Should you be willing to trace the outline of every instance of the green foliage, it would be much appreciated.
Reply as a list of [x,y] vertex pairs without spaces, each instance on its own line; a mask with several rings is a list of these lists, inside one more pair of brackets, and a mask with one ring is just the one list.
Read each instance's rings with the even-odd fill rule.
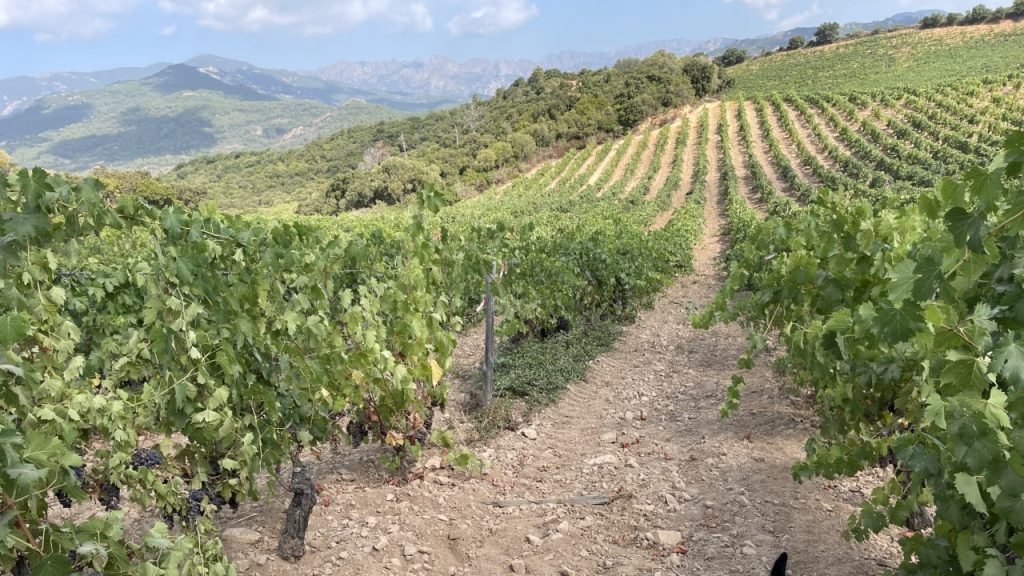
[[740,64],[748,59],[748,54],[746,50],[738,48],[729,48],[722,53],[722,54],[715,58],[715,63],[722,67],[726,68]]
[[[1020,502],[1024,494],[1024,453],[1020,433],[1024,354],[1020,341],[1024,292],[1024,133],[1012,133],[1002,153],[986,168],[973,168],[961,179],[944,179],[933,192],[923,193],[915,205],[894,208],[823,192],[809,207],[782,220],[754,225],[744,242],[732,248],[733,264],[724,289],[697,323],[740,320],[757,335],[775,330],[788,351],[788,361],[800,383],[815,392],[821,419],[821,433],[807,442],[807,459],[793,468],[796,478],[851,476],[892,455],[898,464],[898,478],[877,489],[850,522],[849,534],[861,540],[891,524],[902,525],[920,503],[933,504],[936,511],[934,531],[905,537],[899,574],[1016,574],[1022,570],[1019,549],[1024,523]],[[741,381],[734,381],[726,407],[733,410]],[[759,350],[753,337],[750,356]]]
[[1022,70],[1020,47],[1024,39],[1024,25],[1009,23],[999,26],[975,26],[958,29],[956,34],[931,30],[907,30],[836,43],[826,49],[809,49],[778,53],[762,58],[752,59],[728,70],[735,81],[733,92],[750,95],[774,92],[848,92],[930,87]]
[[92,171],[91,176],[101,182],[108,198],[112,200],[125,196],[133,196],[145,202],[151,206],[161,208],[176,205],[195,207],[200,202],[201,194],[197,189],[181,183],[169,184],[156,178],[146,171],[122,171],[114,170],[104,167],[98,167]]
[[[226,210],[245,211],[312,198],[347,196],[345,174],[358,168],[367,149],[380,141],[388,150],[404,150],[408,159],[435,168],[448,189],[471,187],[482,189],[493,182],[498,172],[506,174],[520,168],[538,149],[580,147],[593,140],[618,136],[650,116],[694,102],[696,98],[712,95],[727,86],[719,67],[705,57],[679,57],[662,51],[643,60],[625,60],[610,68],[569,73],[538,69],[527,79],[519,79],[487,101],[477,100],[459,107],[411,118],[348,129],[293,151],[237,153],[197,159],[177,167],[166,179],[192,184],[208,190],[208,198]],[[331,202],[322,204],[333,210]]]
[[443,185],[440,175],[435,168],[405,157],[392,157],[368,170],[348,170],[333,181],[323,197],[310,199],[300,207],[300,211],[308,213],[328,213],[335,214],[350,210],[369,207],[379,204],[395,204],[402,203],[411,198],[415,199],[419,193],[429,188],[438,189]]
[[8,174],[16,169],[16,166],[13,161],[7,153],[0,149],[0,174]]
[[621,333],[621,328],[613,322],[603,321],[598,323],[581,324],[545,338],[532,337],[498,351],[498,359],[495,369],[495,392],[500,396],[523,399],[530,408],[545,405],[557,399],[562,390],[570,383],[581,380],[585,376],[590,360],[610,349]]
[[979,4],[966,13],[962,22],[963,24],[968,25],[981,24],[986,23],[992,20],[994,15],[992,10],[983,4]]
[[841,26],[836,22],[827,22],[820,25],[815,32],[813,42],[815,46],[823,46],[833,43],[839,39]]
[[806,45],[806,40],[804,36],[800,35],[796,35],[789,39],[787,44],[786,49],[790,51],[795,50],[802,48]]
[[[443,400],[446,388],[438,382],[453,347],[449,299],[439,292],[457,255],[435,240],[426,215],[416,211],[393,239],[329,231],[300,223],[265,222],[170,206],[158,210],[125,196],[113,208],[105,203],[99,181],[90,179],[74,184],[38,169],[0,178],[3,243],[0,247],[0,380],[0,491],[10,498],[0,519],[0,569],[73,572],[68,553],[77,550],[77,561],[109,574],[205,573],[231,574],[207,515],[190,520],[189,492],[201,489],[231,502],[257,496],[294,452],[344,435],[335,421],[340,413],[371,423],[369,438],[400,450],[413,448],[430,406]],[[59,489],[75,504],[89,499],[122,488],[136,505],[180,521],[176,533],[159,521],[149,532],[127,538],[122,513],[111,511],[59,521],[47,514],[48,496]],[[131,467],[131,456],[142,441],[159,452],[164,462],[152,469]],[[82,479],[73,471],[86,463]]]

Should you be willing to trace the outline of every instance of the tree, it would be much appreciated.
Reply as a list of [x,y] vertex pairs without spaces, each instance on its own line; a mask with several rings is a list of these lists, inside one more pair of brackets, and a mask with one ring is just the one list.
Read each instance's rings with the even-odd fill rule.
[[983,4],[979,4],[970,10],[964,17],[962,24],[967,25],[972,25],[981,24],[989,21],[993,16],[993,11]]
[[1008,18],[1018,19],[1016,20],[1024,19],[1024,0],[1015,0],[1012,6],[1008,9],[1007,14]]
[[826,22],[819,26],[814,35],[814,41],[815,45],[827,45],[835,42],[840,36],[840,24],[836,22]]
[[2,150],[0,150],[0,174],[7,174],[15,169],[15,165],[12,159]]
[[797,50],[804,47],[806,45],[806,41],[805,37],[801,35],[797,35],[789,39],[786,49],[789,50]]
[[748,59],[748,52],[743,49],[733,47],[728,49],[715,59],[715,63],[726,68],[740,64]]
[[381,164],[390,157],[390,153],[383,141],[377,141],[371,146],[364,150],[363,157],[358,166],[359,169],[365,170],[369,170]]
[[946,15],[946,26],[955,26],[959,24],[963,18],[963,14],[953,12]]
[[920,20],[919,25],[921,29],[932,29],[941,27],[945,25],[946,21],[945,15],[941,13],[935,13],[924,17]]
[[509,143],[513,151],[514,157],[519,161],[524,161],[533,155],[537,148],[535,141],[529,134],[518,132],[513,134],[509,138]]

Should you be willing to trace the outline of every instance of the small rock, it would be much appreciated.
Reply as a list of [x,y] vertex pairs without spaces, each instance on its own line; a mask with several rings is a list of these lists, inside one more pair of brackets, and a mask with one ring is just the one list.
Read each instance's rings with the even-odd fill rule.
[[403,547],[402,551],[404,556],[407,558],[414,556],[420,551],[418,549],[415,545],[406,543]]
[[221,532],[221,539],[225,544],[246,545],[252,545],[258,542],[263,536],[254,530],[243,528],[230,528]]
[[745,507],[750,507],[750,503],[747,497],[741,495],[737,498],[737,502],[742,506]]
[[538,438],[538,434],[536,430],[531,428],[526,428],[520,431],[520,433],[522,436],[530,440],[535,440]]
[[629,458],[626,463],[626,466],[629,468],[636,469],[640,467],[639,463],[637,462],[635,458]]
[[633,420],[635,418],[635,414],[631,411],[626,411],[624,414],[624,418],[629,421]]
[[604,454],[606,455],[599,456],[588,461],[587,464],[593,466],[608,464],[616,464],[618,460],[615,455],[609,454]]
[[526,542],[534,546],[538,546],[542,544],[542,539],[536,536],[531,534],[526,536]]
[[680,531],[657,530],[653,532],[654,542],[662,546],[669,547],[674,546],[682,541],[682,535]]
[[512,572],[518,574],[526,574],[526,568],[525,563],[521,560],[515,560],[510,563],[509,567]]
[[442,468],[442,460],[440,456],[433,456],[427,460],[424,464],[424,468],[431,470],[436,470]]
[[372,516],[368,516],[370,517],[367,517],[365,523],[367,527],[372,528],[376,526],[378,522],[377,518]]
[[381,537],[375,545],[374,543],[373,549],[378,552],[381,551],[387,547],[389,543],[387,537]]
[[356,476],[353,474],[347,472],[343,472],[340,476],[343,481],[346,482],[352,482],[356,481]]
[[385,496],[385,501],[390,502],[394,501],[395,499],[395,495],[390,493]]
[[251,561],[247,559],[243,558],[236,561],[235,564],[238,572],[241,573],[247,572],[251,566]]
[[441,485],[452,485],[452,480],[447,476],[441,475],[437,475],[432,477],[434,483]]
[[576,576],[576,575],[575,571],[574,571],[569,568],[565,567],[561,567],[558,572],[559,576]]
[[611,431],[604,433],[600,436],[600,441],[603,443],[615,443],[618,436],[616,432]]
[[678,507],[678,502],[676,498],[671,494],[666,493],[664,496],[666,503],[670,509],[674,509],[674,508]]
[[567,534],[570,529],[570,525],[568,521],[562,521],[556,528],[557,532],[563,534]]
[[756,555],[757,552],[755,548],[751,546],[746,546],[742,548],[741,553],[746,556],[751,556]]

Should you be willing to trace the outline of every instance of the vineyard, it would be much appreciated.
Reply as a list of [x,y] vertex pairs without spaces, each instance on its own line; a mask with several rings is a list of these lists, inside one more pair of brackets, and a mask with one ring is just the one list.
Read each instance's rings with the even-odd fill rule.
[[[820,426],[794,476],[835,480],[881,466],[892,469],[846,526],[851,537],[865,541],[892,525],[915,530],[903,540],[905,574],[1019,574],[1024,568],[1024,478],[1019,419],[1024,367],[1021,333],[1022,135],[1010,131],[1024,125],[1024,75],[1014,73],[931,88],[889,88],[872,91],[767,93],[704,104],[653,118],[621,140],[592,143],[499,188],[447,207],[430,191],[415,206],[330,217],[252,218],[148,206],[129,198],[112,204],[93,180],[73,181],[39,169],[0,176],[3,210],[0,249],[1,446],[0,568],[15,574],[234,574],[217,537],[221,509],[250,505],[285,484],[292,497],[275,551],[293,561],[306,554],[306,524],[320,490],[306,466],[316,455],[350,444],[379,443],[385,463],[401,478],[425,449],[442,453],[446,464],[477,474],[481,462],[433,421],[445,406],[456,335],[476,317],[488,273],[503,270],[495,286],[503,337],[532,340],[597,321],[631,322],[680,276],[694,272],[708,238],[727,233],[729,278],[711,307],[695,320],[702,327],[734,321],[752,330],[731,385],[719,399],[724,415],[743,411],[745,376],[775,339],[788,352],[781,362],[816,400]],[[148,519],[130,518],[121,508],[152,511]],[[721,206],[722,230],[708,216]]]

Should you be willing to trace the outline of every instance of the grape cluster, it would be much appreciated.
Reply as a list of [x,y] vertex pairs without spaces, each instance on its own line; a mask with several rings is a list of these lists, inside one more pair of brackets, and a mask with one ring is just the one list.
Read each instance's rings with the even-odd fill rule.
[[218,491],[205,486],[199,489],[189,491],[188,500],[189,507],[186,513],[186,519],[191,521],[198,517],[203,515],[203,509],[202,505],[205,500],[219,512],[225,505],[229,506],[233,511],[237,511],[239,505],[237,499],[236,495],[232,494],[227,500]]
[[137,448],[133,453],[130,464],[133,469],[137,470],[140,468],[154,468],[163,464],[164,460],[161,454],[153,449],[143,448]]
[[366,425],[364,421],[352,419],[346,426],[346,432],[350,438],[354,448],[358,448],[365,440],[369,433],[368,427]]
[[54,495],[58,501],[62,508],[68,509],[72,507],[73,502],[69,495],[62,490],[58,489],[54,491]]
[[139,392],[143,387],[148,380],[144,378],[140,378],[138,379],[130,379],[124,380],[118,383],[118,388],[131,392]]
[[121,494],[118,486],[104,482],[100,485],[98,499],[100,503],[107,511],[120,509],[120,500]]
[[[67,493],[60,489],[54,490],[54,495],[63,508],[68,509],[72,507],[73,501]],[[73,473],[78,484],[81,485],[85,478],[85,465],[80,466],[69,467]]]

